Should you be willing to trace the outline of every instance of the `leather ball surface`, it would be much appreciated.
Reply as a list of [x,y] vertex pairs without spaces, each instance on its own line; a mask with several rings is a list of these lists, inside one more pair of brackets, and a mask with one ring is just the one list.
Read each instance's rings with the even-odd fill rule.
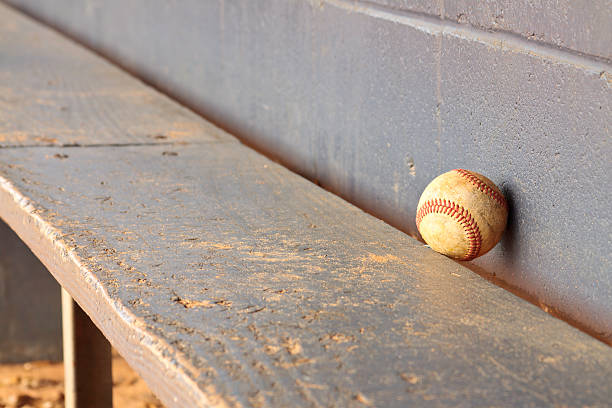
[[505,198],[499,189],[491,180],[476,172],[460,169],[456,169],[436,177],[424,190],[417,206],[416,223],[421,236],[430,247],[438,252],[458,260],[471,260],[488,252],[500,241],[507,223],[508,207]]

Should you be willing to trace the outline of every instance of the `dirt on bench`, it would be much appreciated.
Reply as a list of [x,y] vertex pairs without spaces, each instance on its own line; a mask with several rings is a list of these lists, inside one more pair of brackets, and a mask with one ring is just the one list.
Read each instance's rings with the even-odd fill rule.
[[[0,408],[55,408],[64,407],[64,379],[63,364],[45,361],[35,361],[22,364],[0,364]],[[162,404],[151,392],[145,383],[129,366],[122,357],[113,350],[113,406],[121,408],[163,408]]]

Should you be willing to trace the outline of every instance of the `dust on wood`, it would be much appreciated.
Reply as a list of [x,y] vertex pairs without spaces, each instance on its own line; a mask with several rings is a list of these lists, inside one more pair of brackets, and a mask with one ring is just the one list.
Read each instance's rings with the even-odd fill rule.
[[[256,153],[110,65],[50,31],[0,5],[0,19],[13,21],[18,33],[0,26],[0,49],[19,49],[15,68],[0,58],[1,89],[12,88],[11,98],[37,86],[45,87],[45,106],[58,108],[46,117],[40,103],[22,100],[0,118],[0,133],[6,145],[37,145],[50,142],[35,137],[55,138],[54,144],[76,143],[80,147],[38,147],[34,149],[0,149],[0,214],[47,266],[169,406],[327,406],[331,401],[339,405],[418,406],[433,400],[436,405],[480,404],[491,405],[509,401],[515,405],[603,405],[612,399],[607,379],[612,373],[612,356],[604,345],[429,250],[416,241]],[[61,117],[75,111],[76,101],[85,108],[75,121]],[[34,76],[31,70],[48,65],[56,71]],[[33,35],[45,40],[43,50],[35,44]],[[68,151],[69,158],[61,160],[52,157]],[[161,157],[164,151],[176,152],[178,157]],[[61,78],[74,78],[68,90]],[[98,115],[101,105],[109,114]]]

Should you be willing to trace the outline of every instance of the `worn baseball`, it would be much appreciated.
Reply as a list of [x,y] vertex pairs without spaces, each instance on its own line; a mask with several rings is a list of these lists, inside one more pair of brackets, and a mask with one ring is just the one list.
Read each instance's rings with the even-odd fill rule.
[[431,248],[440,253],[459,260],[471,260],[488,252],[499,242],[506,226],[508,211],[506,200],[497,186],[490,180],[484,176],[475,172],[461,169],[455,169],[437,177],[424,189],[418,204],[416,218],[417,227],[422,237]]

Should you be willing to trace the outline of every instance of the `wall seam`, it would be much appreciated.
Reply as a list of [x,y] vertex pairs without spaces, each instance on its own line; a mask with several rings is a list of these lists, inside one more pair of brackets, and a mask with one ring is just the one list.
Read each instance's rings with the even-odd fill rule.
[[426,34],[453,37],[463,40],[475,42],[504,51],[523,54],[541,58],[559,64],[568,65],[599,76],[607,82],[608,86],[612,88],[612,62],[590,55],[544,43],[535,42],[525,39],[518,34],[499,31],[486,31],[457,23],[435,16],[409,11],[394,9],[357,0],[322,0],[324,4],[351,12],[357,13],[411,27]]

